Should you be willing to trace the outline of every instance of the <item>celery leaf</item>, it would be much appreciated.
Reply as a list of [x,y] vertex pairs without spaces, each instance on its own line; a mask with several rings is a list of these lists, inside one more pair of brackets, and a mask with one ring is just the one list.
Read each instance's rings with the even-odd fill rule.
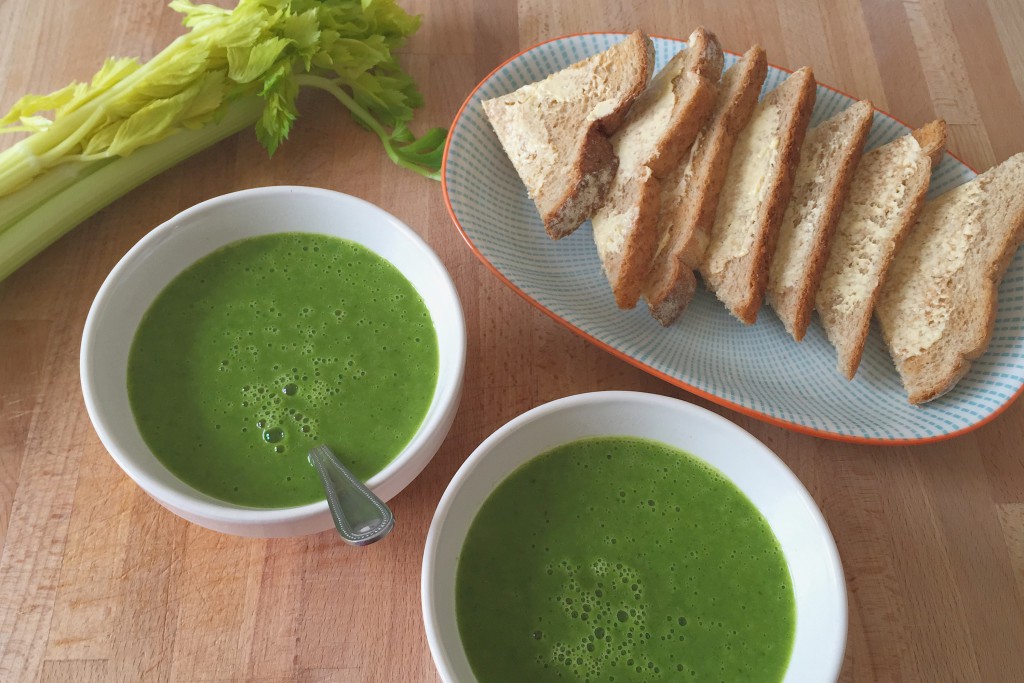
[[[101,206],[93,199],[63,209],[48,204],[82,196],[73,189],[90,178],[117,178],[117,168],[134,168],[124,157],[146,156],[146,169],[164,168],[233,132],[253,123],[259,141],[272,155],[288,136],[299,112],[295,103],[301,88],[313,87],[330,93],[348,109],[354,120],[379,138],[384,151],[393,162],[426,177],[437,179],[446,132],[436,127],[417,139],[410,128],[414,111],[424,103],[412,77],[401,67],[395,53],[420,25],[420,17],[408,14],[393,0],[238,0],[233,10],[185,0],[171,0],[170,7],[181,14],[186,31],[145,64],[133,58],[108,58],[88,83],[72,83],[47,95],[24,95],[0,120],[0,132],[18,131],[31,133],[0,153],[0,244],[17,246],[10,257],[0,250],[0,277]],[[99,196],[91,184],[85,195],[111,201],[138,184],[139,178],[127,170],[118,187],[106,188]],[[39,219],[51,226],[39,234],[32,233],[36,215],[59,216],[61,220]],[[164,140],[189,139],[188,153]]]

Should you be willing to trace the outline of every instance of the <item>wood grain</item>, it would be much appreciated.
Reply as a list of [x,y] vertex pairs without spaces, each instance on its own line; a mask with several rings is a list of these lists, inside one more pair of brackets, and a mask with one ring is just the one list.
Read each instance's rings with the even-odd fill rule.
[[[726,415],[774,449],[804,482],[826,515],[843,559],[850,602],[850,635],[842,681],[1024,681],[1024,402],[1019,401],[991,424],[952,441],[921,447],[869,447],[830,442],[790,432],[723,409],[662,383],[577,338],[520,299],[473,257],[450,224],[437,184],[401,171],[386,160],[378,145],[326,96],[302,96],[296,131],[271,162],[249,133],[242,133],[150,181],[73,231],[0,285],[0,681],[436,681],[419,614],[419,572],[424,539],[435,506],[452,475],[474,447],[506,420],[545,401],[590,390],[629,389],[676,396]],[[146,497],[110,460],[88,422],[78,384],[78,349],[86,312],[101,282],[120,257],[148,230],[192,203],[242,188],[286,183],[321,186],[358,195],[396,214],[429,241],[453,276],[467,315],[469,353],[463,403],[448,439],[422,475],[392,502],[400,526],[386,542],[357,552],[329,533],[296,539],[254,540],[223,536],[185,523]],[[716,30],[725,48],[738,52],[759,41],[774,64],[792,69],[811,64],[821,81],[873,103],[914,126],[941,115],[951,123],[951,151],[981,170],[1024,148],[1024,6],[1016,0],[735,0],[678,2],[409,0],[403,5],[425,18],[402,58],[426,94],[418,125],[445,125],[474,85],[500,62],[535,42],[572,32],[643,28],[655,34],[684,38],[698,23]],[[125,0],[7,0],[0,4],[0,110],[25,93],[47,91],[90,76],[108,55],[152,56],[181,32],[177,16],[163,5]]]

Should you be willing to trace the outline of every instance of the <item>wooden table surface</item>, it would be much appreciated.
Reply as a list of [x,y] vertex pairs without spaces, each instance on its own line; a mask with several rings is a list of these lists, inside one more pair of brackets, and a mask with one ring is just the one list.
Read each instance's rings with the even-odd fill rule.
[[[0,285],[0,680],[307,681],[436,681],[420,617],[419,574],[424,539],[436,504],[456,469],[482,440],[510,418],[549,400],[581,392],[621,388],[670,395],[710,408],[746,428],[781,456],[810,490],[832,529],[845,567],[850,609],[844,681],[1024,681],[1024,400],[974,433],[943,443],[909,448],[850,445],[799,435],[728,411],[657,380],[581,340],[520,299],[473,257],[448,219],[438,183],[401,171],[386,160],[375,138],[358,128],[333,101],[314,95],[300,99],[301,117],[290,139],[271,162],[249,132],[241,134],[153,179],[76,229]],[[411,225],[436,250],[455,280],[467,316],[469,353],[462,404],[449,437],[421,476],[391,502],[400,525],[387,541],[360,551],[345,547],[333,532],[293,539],[255,540],[221,535],[182,521],[143,494],[110,459],[90,425],[79,389],[78,352],[86,312],[101,282],[121,256],[150,229],[189,205],[226,192],[270,184],[314,185],[350,193],[378,204]],[[447,125],[472,87],[502,60],[537,42],[571,32],[640,29],[683,39],[700,22],[717,32],[724,48],[739,52],[758,40],[774,64],[790,68],[811,65],[820,81],[861,97],[913,125],[941,116],[950,123],[950,150],[980,170],[1024,149],[1024,7],[1019,0],[758,0],[627,3],[604,1],[407,0],[402,6],[425,17],[421,29],[404,51],[403,62],[422,86],[427,101],[418,125]],[[150,57],[181,31],[178,16],[155,0],[6,0],[0,4],[0,109],[6,110],[21,93],[51,91],[74,79],[88,79],[108,54]]]

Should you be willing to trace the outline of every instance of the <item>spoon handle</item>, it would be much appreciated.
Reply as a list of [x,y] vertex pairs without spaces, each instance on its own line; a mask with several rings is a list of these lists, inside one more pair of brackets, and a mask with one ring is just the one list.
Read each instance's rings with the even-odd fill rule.
[[309,461],[317,470],[325,490],[328,504],[337,530],[345,542],[357,546],[364,546],[375,542],[386,536],[394,527],[393,512],[347,468],[326,445],[318,445],[308,453]]

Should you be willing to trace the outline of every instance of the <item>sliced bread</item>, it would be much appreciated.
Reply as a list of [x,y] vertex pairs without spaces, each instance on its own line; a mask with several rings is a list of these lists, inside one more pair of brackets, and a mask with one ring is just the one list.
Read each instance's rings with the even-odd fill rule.
[[759,46],[753,46],[723,75],[715,108],[707,124],[682,160],[662,183],[658,231],[661,239],[643,290],[651,315],[663,325],[671,324],[692,299],[697,283],[694,271],[699,267],[708,243],[708,238],[736,138],[749,121],[767,73],[767,64],[764,50]]
[[837,351],[837,366],[847,379],[853,379],[860,362],[877,296],[895,252],[918,217],[929,183],[932,168],[940,159],[945,148],[946,126],[941,119],[866,154],[859,163],[837,226],[819,290],[816,295],[816,307],[828,338]]
[[611,138],[613,149],[620,162],[603,203],[591,218],[595,243],[618,307],[631,309],[638,300],[658,242],[657,221],[659,207],[661,179],[677,166],[711,113],[723,64],[723,56],[716,37],[705,29],[698,29],[689,36],[687,48],[673,57],[634,104],[622,126]]
[[860,101],[809,131],[803,145],[792,196],[781,223],[778,242],[770,267],[767,299],[795,341],[803,340],[814,309],[815,298],[829,251],[831,239],[872,122],[873,106],[869,101]]
[[918,220],[895,257],[878,300],[876,314],[911,403],[921,403],[935,399],[953,387],[988,346],[995,322],[998,284],[1024,237],[1024,154],[1017,154],[991,170],[925,204]]
[[754,323],[765,294],[769,262],[777,241],[778,229],[791,194],[795,170],[815,100],[816,84],[811,69],[806,67],[794,73],[762,99],[737,140],[700,272],[706,284],[738,319],[747,324]]
[[598,208],[614,176],[617,163],[609,137],[620,127],[632,103],[642,93],[652,74],[654,61],[653,45],[646,35],[638,31],[607,50],[570,66],[538,82],[526,85],[509,94],[483,102],[483,108],[503,147],[537,207],[547,233],[555,240],[570,234]]

